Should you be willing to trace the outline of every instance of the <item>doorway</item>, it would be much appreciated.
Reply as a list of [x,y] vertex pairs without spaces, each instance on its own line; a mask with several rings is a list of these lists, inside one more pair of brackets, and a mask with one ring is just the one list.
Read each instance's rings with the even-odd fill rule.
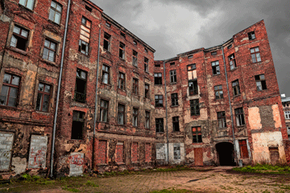
[[223,166],[234,166],[236,165],[234,161],[234,148],[232,143],[227,142],[224,142],[216,144],[216,148],[220,165]]

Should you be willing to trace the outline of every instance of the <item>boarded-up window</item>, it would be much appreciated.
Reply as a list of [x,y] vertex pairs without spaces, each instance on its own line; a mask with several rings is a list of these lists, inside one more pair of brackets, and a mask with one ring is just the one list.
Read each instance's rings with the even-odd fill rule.
[[181,159],[180,150],[180,144],[178,143],[176,144],[174,144],[174,159],[177,160]]
[[12,154],[11,149],[12,151],[13,139],[14,141],[13,136],[15,136],[11,133],[6,133],[0,132],[0,171],[5,170],[9,170],[10,166],[11,154]]
[[133,142],[131,152],[131,158],[132,162],[138,162],[139,158],[138,149],[138,143],[137,142]]
[[99,143],[98,151],[97,164],[106,164],[107,162],[107,141],[105,140],[100,140]]
[[147,143],[145,145],[145,162],[150,162],[151,160],[151,144]]
[[79,47],[79,51],[84,54],[87,55],[88,55],[89,51],[90,35],[91,25],[91,21],[90,21],[84,17],[82,17],[82,22],[80,34]]
[[246,140],[239,140],[240,152],[241,158],[249,158],[248,149],[247,148],[247,144]]
[[47,136],[32,135],[31,137],[30,150],[29,155],[29,159],[28,168],[46,168],[46,161],[47,143]]
[[124,148],[124,143],[122,142],[118,142],[116,146],[116,162],[119,163],[124,162],[123,156]]
[[279,151],[278,147],[269,147],[270,156],[271,164],[277,164],[279,161]]

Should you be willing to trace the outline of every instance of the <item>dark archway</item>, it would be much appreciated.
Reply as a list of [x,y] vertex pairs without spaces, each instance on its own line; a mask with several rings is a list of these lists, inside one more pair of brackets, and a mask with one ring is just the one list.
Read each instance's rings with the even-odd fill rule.
[[234,148],[232,143],[227,142],[224,142],[216,144],[216,149],[218,154],[219,162],[221,166],[232,166],[236,165],[234,161]]

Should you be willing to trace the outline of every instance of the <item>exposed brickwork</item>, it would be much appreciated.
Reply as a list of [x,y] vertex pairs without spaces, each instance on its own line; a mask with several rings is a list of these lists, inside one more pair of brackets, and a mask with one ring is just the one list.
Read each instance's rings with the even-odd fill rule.
[[136,142],[132,143],[132,147],[131,156],[132,162],[138,162],[139,158],[138,149],[138,144],[139,143]]
[[97,152],[98,150],[97,161],[98,159],[97,164],[106,164],[107,162],[107,141],[103,140],[100,140],[98,143],[98,145]]
[[152,158],[152,149],[151,144],[147,143],[145,145],[145,162],[150,162]]
[[124,161],[124,156],[123,158],[124,154],[124,144],[122,143],[118,144],[117,143],[116,150],[116,156],[115,161],[118,163],[123,163]]

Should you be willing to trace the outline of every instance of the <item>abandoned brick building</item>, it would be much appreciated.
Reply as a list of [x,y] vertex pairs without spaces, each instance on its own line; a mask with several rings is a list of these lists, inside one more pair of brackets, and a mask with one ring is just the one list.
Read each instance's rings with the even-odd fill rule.
[[275,71],[264,22],[261,21],[235,35],[224,44],[207,49],[203,48],[180,54],[168,60],[154,62],[154,49],[106,14],[98,6],[87,0],[1,0],[0,15],[0,135],[0,175],[5,178],[27,172],[34,174],[50,174],[51,176],[80,175],[84,172],[150,168],[160,164],[229,165],[242,159],[243,163],[285,161],[284,141],[288,139]]

